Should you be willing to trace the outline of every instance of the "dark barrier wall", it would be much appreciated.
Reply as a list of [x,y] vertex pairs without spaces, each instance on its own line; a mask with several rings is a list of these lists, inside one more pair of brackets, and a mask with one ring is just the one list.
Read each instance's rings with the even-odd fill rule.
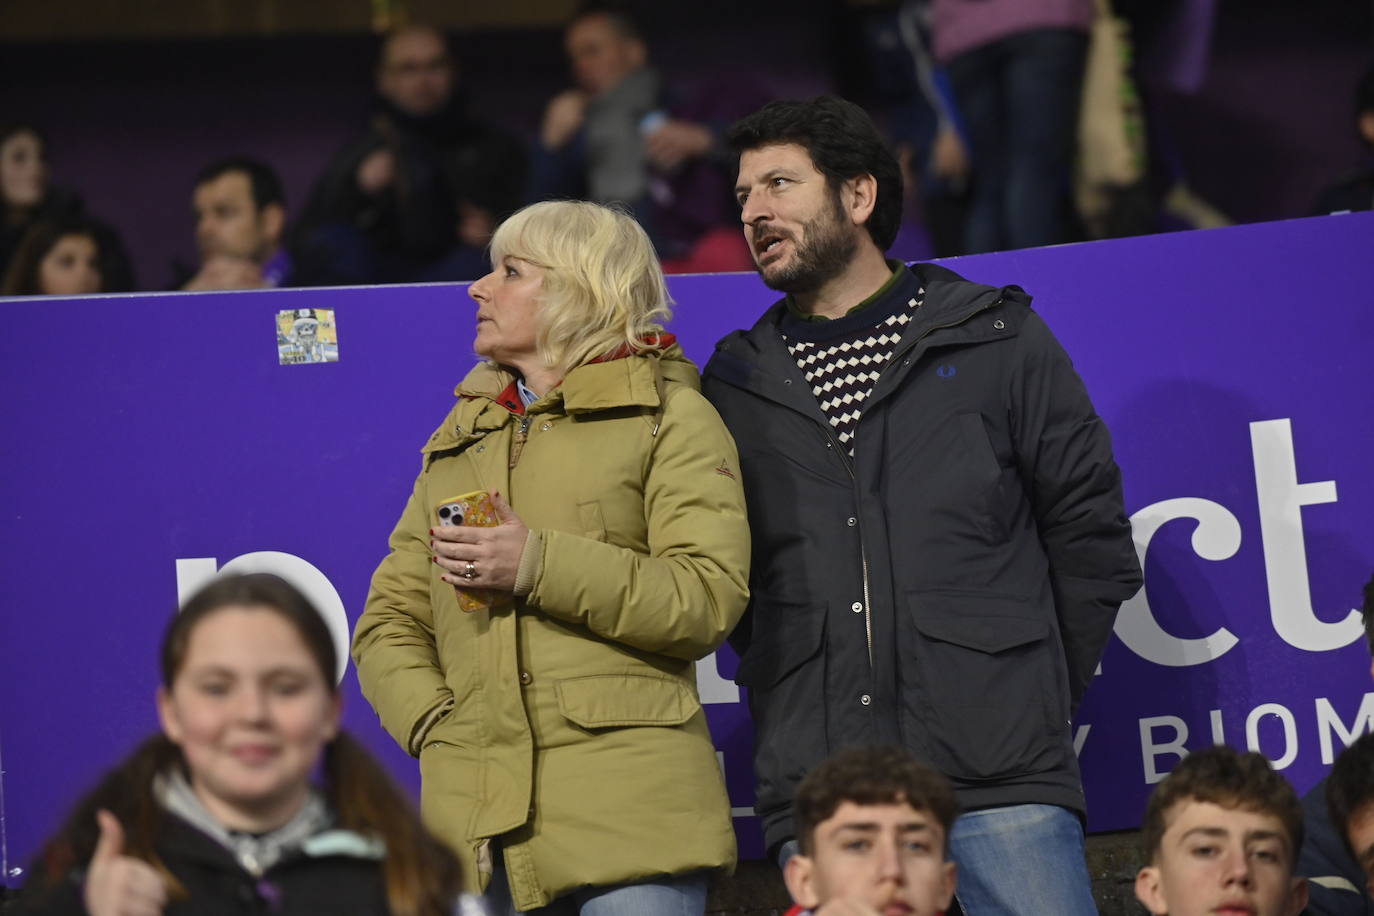
[[[5,873],[11,882],[81,788],[154,727],[155,646],[178,597],[220,569],[268,568],[288,575],[315,595],[344,641],[420,464],[419,448],[450,406],[453,386],[469,367],[474,308],[459,286],[116,297],[0,303],[0,374],[4,460],[0,544],[0,782]],[[1374,573],[1374,413],[1369,396],[1374,345],[1374,213],[964,258],[950,265],[979,282],[1022,284],[1071,353],[1114,437],[1148,585],[1124,610],[1076,726],[1093,830],[1134,826],[1150,788],[1186,751],[1218,740],[1261,749],[1303,790],[1318,779],[1338,751],[1374,723],[1374,686],[1357,607],[1361,585]],[[751,274],[674,278],[675,329],[694,358],[703,362],[719,335],[751,323],[773,297]],[[728,779],[746,855],[760,853],[750,807],[749,722],[731,678],[736,661],[725,650],[699,667],[701,689]],[[338,362],[283,366],[277,336],[292,334],[297,309],[333,309]],[[378,728],[350,670],[345,672],[346,722],[413,785],[416,767]]]

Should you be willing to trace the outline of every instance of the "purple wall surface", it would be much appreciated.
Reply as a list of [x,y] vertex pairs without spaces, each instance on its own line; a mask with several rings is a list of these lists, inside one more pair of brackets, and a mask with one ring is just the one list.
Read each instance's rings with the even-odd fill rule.
[[[471,364],[472,305],[459,285],[0,301],[0,427],[6,431],[0,496],[0,864],[11,883],[78,793],[155,725],[155,645],[181,594],[215,570],[257,566],[283,571],[312,592],[343,636],[362,610],[369,579],[419,466],[419,446],[450,405],[452,386]],[[1146,589],[1125,607],[1076,726],[1093,831],[1135,826],[1149,789],[1186,751],[1218,740],[1263,750],[1302,791],[1315,783],[1341,748],[1374,725],[1374,689],[1356,605],[1374,566],[1368,519],[1374,516],[1374,417],[1368,401],[1369,351],[1374,339],[1374,214],[1359,214],[956,259],[950,265],[974,280],[1022,284],[1073,357],[1113,435],[1146,574]],[[720,335],[751,323],[773,297],[753,275],[674,277],[675,330],[694,359],[704,362]],[[723,760],[745,855],[760,854],[758,828],[751,817],[750,728],[727,649],[698,666],[703,701]],[[336,364],[278,365],[275,313],[288,308],[333,308],[340,342]],[[345,672],[346,722],[412,787],[417,767],[379,728],[350,670]]]

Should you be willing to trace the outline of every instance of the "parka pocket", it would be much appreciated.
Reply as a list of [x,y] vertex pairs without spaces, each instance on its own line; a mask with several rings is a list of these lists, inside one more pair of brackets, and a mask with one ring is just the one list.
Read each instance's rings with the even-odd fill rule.
[[899,626],[900,667],[903,728],[925,747],[933,764],[947,775],[966,780],[992,781],[1051,770],[1063,764],[1064,732],[1055,709],[1061,678],[1057,675],[1049,621],[1038,615],[1036,603],[1008,596],[970,590],[907,593],[907,618]]
[[966,476],[971,490],[966,494],[968,510],[975,513],[975,520],[991,543],[1004,543],[1009,537],[1007,526],[1008,509],[1004,504],[1003,472],[985,422],[979,413],[960,413],[957,417],[962,448],[960,460],[961,467],[960,474]]
[[677,726],[686,723],[701,711],[700,702],[692,690],[677,680],[654,676],[630,674],[594,675],[560,679],[555,686],[560,713],[572,723],[589,729],[634,726]]

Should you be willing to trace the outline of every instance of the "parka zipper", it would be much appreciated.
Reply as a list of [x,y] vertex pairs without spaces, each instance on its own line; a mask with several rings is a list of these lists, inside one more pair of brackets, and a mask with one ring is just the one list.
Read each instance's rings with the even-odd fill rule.
[[[870,671],[874,669],[874,663],[870,603],[869,578],[863,527],[855,516],[860,542],[863,606],[867,649]],[[857,479],[851,461],[834,436],[832,426],[827,422],[824,427],[827,438],[832,449],[839,457],[857,493]]]
[[527,438],[528,431],[532,418],[527,414],[519,416],[519,423],[510,450],[509,469],[514,469],[517,465]]

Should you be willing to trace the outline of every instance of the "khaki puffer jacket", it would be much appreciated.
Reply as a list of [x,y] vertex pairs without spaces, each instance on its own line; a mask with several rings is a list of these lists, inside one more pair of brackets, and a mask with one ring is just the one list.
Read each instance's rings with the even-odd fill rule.
[[[728,801],[695,685],[694,664],[724,641],[746,607],[750,544],[734,444],[717,414],[699,393],[697,371],[675,345],[664,354],[643,354],[583,365],[522,414],[509,374],[487,365],[474,369],[457,389],[459,401],[423,449],[425,461],[356,628],[353,652],[363,690],[394,739],[420,759],[423,813],[430,828],[452,845],[483,888],[490,874],[489,840],[498,838],[518,909],[539,907],[577,887],[613,885],[735,864],[735,847]],[[501,491],[530,530],[515,597],[486,610],[464,614],[431,558],[428,533],[439,501],[478,488]]]

